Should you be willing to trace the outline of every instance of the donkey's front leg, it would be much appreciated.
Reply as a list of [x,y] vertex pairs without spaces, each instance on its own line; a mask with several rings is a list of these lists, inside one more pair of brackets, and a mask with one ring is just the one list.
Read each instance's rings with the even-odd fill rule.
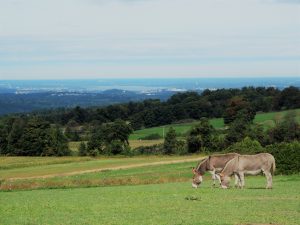
[[239,176],[236,174],[234,174],[235,180],[235,188],[237,188],[241,186],[241,182]]
[[216,177],[215,169],[209,172],[212,174],[213,186],[214,187],[215,187],[215,183]]
[[216,179],[218,179],[219,183],[220,187],[222,182],[221,181],[220,175],[216,173],[215,175]]

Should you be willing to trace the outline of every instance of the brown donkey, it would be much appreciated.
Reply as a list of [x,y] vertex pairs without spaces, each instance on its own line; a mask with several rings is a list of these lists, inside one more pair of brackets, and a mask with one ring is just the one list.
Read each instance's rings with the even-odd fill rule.
[[[203,179],[202,175],[204,175],[206,171],[208,171],[212,174],[213,184],[215,187],[215,181],[217,178],[220,184],[221,184],[220,176],[217,173],[221,172],[225,166],[228,161],[229,161],[240,154],[234,153],[227,153],[229,154],[224,154],[212,155],[199,162],[196,168],[197,169],[193,168],[193,174],[194,174],[192,183],[192,187],[196,188],[202,183]],[[236,178],[236,183],[238,180],[236,176]]]

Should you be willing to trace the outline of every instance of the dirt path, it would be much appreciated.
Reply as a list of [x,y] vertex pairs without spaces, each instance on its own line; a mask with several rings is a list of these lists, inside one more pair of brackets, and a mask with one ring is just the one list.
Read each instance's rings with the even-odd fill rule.
[[47,178],[60,177],[76,175],[84,174],[88,173],[99,172],[109,170],[117,170],[135,168],[147,166],[158,165],[174,164],[177,163],[191,162],[195,162],[200,160],[204,158],[205,157],[203,157],[199,158],[185,159],[179,160],[175,160],[165,161],[146,163],[142,163],[138,164],[121,166],[107,167],[99,169],[83,170],[70,172],[64,173],[55,174],[43,175],[27,177],[19,177],[9,178],[5,180],[12,181],[17,180],[36,179],[43,179]]

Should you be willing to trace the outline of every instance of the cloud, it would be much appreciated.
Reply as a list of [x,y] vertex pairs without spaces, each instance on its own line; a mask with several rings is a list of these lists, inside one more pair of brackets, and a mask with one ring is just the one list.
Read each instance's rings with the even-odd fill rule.
[[188,75],[205,74],[250,74],[267,74],[283,72],[286,66],[286,73],[293,74],[299,74],[300,32],[298,28],[300,19],[299,8],[293,4],[264,4],[268,2],[277,3],[281,1],[253,0],[230,0],[226,1],[212,0],[73,0],[20,0],[8,1],[0,0],[0,79],[12,76],[18,77],[41,74],[61,77],[66,76],[70,77],[72,73],[80,74],[84,77],[84,71],[95,76],[105,76],[105,74],[130,76],[150,73],[167,76],[184,74],[184,69]]

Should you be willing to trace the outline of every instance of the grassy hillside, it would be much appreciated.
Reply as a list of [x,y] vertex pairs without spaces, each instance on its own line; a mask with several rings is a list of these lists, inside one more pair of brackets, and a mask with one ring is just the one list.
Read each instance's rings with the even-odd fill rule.
[[[156,133],[162,136],[163,138],[163,134],[166,133],[171,126],[175,129],[178,135],[182,135],[187,133],[190,129],[190,128],[196,124],[197,124],[197,122],[193,122],[191,123],[177,124],[173,124],[159,127],[149,128],[135,131],[130,137],[130,140],[137,140],[143,138],[148,135]],[[275,121],[282,119],[284,116],[288,111],[281,111],[281,112],[259,113],[255,116],[254,122],[257,123],[261,124],[266,128],[272,127],[275,125]],[[215,127],[216,129],[223,128],[224,126],[224,122],[222,118],[219,118],[215,119],[211,119],[210,121],[211,125]],[[296,112],[298,121],[300,121],[300,109],[296,109],[298,110],[293,110]]]
[[[268,190],[264,189],[266,182],[265,177],[259,176],[246,178],[246,190],[234,189],[224,190],[217,188],[212,188],[210,176],[206,176],[203,184],[197,189],[191,189],[191,166],[195,166],[195,162],[186,162],[166,165],[157,165],[119,170],[107,170],[100,173],[91,173],[71,176],[40,179],[35,179],[11,181],[11,187],[26,187],[26,184],[37,184],[44,185],[42,190],[22,191],[0,191],[0,201],[6,204],[0,204],[0,224],[90,224],[128,224],[132,225],[139,224],[201,224],[205,225],[214,224],[250,224],[254,223],[292,225],[297,225],[300,214],[299,208],[300,200],[300,179],[299,175],[287,176],[275,176],[274,181],[274,190]],[[4,187],[8,181],[3,181],[1,186]],[[72,187],[91,187],[89,188],[70,188]],[[61,187],[64,189],[50,189]]]
[[[1,166],[0,169],[0,179],[6,179],[25,178],[37,176],[48,176],[59,175],[78,174],[84,171],[89,171],[103,169],[111,169],[119,167],[134,166],[140,166],[141,164],[158,163],[166,163],[171,162],[175,160],[192,160],[197,161],[197,159],[202,158],[202,155],[191,155],[189,156],[154,156],[132,157],[131,158],[125,157],[100,157],[96,158],[84,157],[65,157],[61,158],[57,157],[39,157],[0,157]],[[32,161],[29,165],[29,163],[32,159]]]

